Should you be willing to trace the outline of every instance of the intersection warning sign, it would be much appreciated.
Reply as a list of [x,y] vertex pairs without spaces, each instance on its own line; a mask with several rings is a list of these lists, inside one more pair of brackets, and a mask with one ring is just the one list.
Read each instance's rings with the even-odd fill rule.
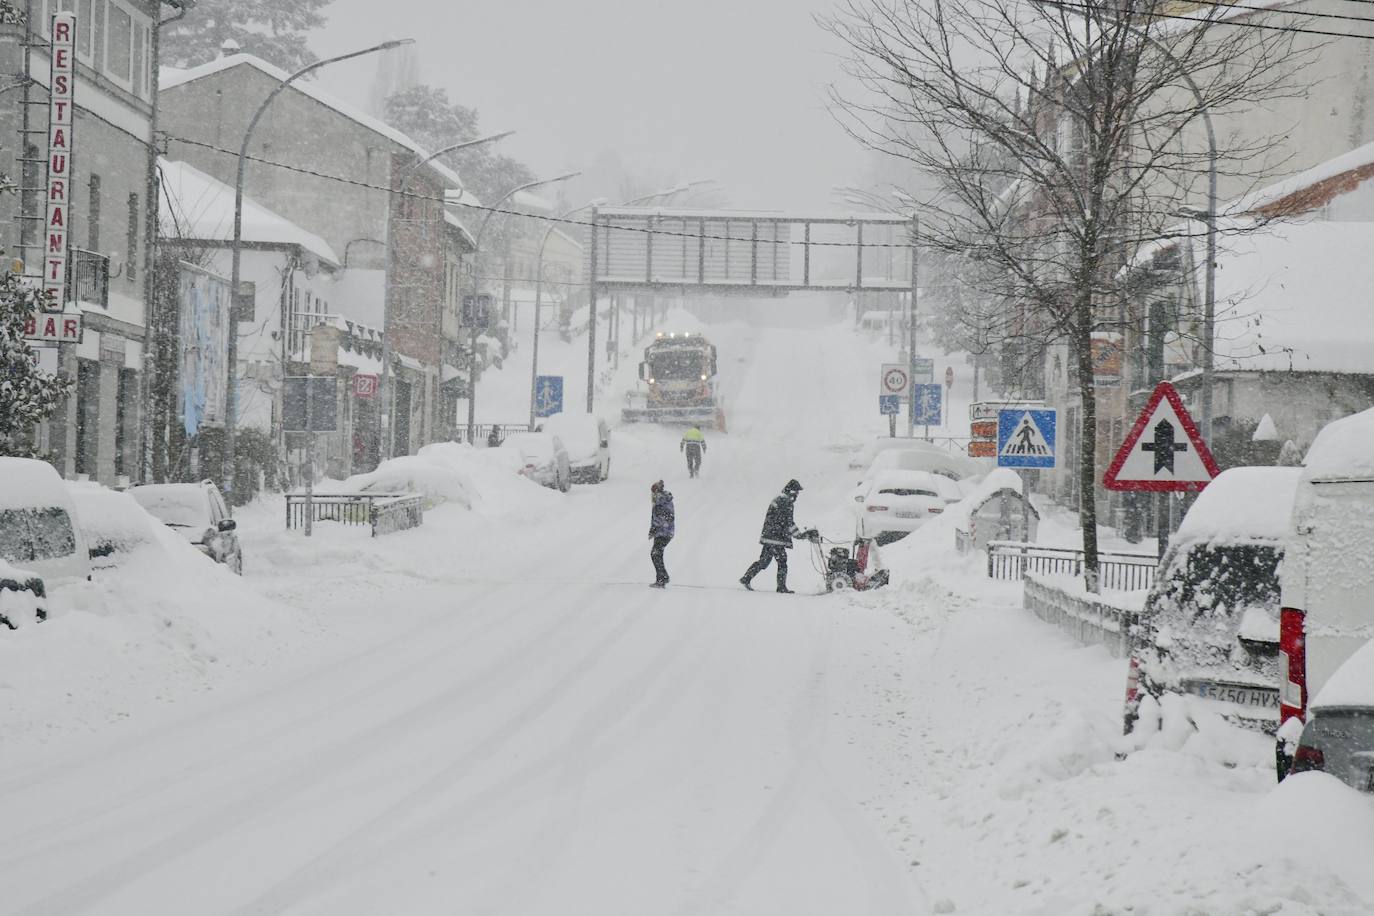
[[1123,491],[1198,491],[1204,488],[1220,471],[1172,383],[1164,382],[1157,386],[1102,479],[1107,489]]
[[1057,413],[1052,409],[1006,409],[999,411],[997,429],[997,462],[1000,467],[1031,469],[1036,468],[1054,468],[1056,463]]

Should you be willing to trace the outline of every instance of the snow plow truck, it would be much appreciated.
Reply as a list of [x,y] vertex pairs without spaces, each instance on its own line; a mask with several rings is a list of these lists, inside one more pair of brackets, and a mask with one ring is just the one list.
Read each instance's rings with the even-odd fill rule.
[[644,352],[644,358],[639,367],[639,378],[648,388],[628,393],[622,419],[628,422],[644,421],[688,426],[692,425],[709,427],[723,432],[725,428],[724,409],[716,390],[717,348],[698,333],[660,333]]

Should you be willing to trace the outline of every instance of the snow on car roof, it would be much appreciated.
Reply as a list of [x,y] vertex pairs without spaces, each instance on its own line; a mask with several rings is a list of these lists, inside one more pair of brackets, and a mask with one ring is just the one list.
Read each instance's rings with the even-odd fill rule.
[[1224,471],[1203,490],[1185,516],[1175,536],[1175,543],[1225,541],[1279,541],[1287,536],[1291,512],[1301,469],[1285,467],[1239,467]]
[[1374,451],[1370,445],[1374,440],[1374,408],[1334,421],[1323,428],[1315,438],[1304,460],[1307,477],[1341,477],[1374,475]]
[[53,467],[45,462],[33,459],[0,457],[0,509],[27,508],[37,508],[47,506],[67,506],[69,500],[61,478]]
[[1313,699],[1312,708],[1347,706],[1374,706],[1374,641],[1370,641],[1358,650],[1332,674]]

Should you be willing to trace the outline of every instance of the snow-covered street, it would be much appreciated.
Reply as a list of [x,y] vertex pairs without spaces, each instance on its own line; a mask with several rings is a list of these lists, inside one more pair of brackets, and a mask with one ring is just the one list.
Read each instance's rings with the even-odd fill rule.
[[[249,587],[264,594],[242,626],[189,609],[128,610],[133,621],[73,611],[0,646],[0,693],[22,699],[0,712],[0,911],[6,914],[725,913],[1357,913],[1370,911],[1369,839],[1317,830],[1327,816],[1369,825],[1369,797],[1300,777],[1275,790],[1268,760],[1226,768],[1197,746],[1153,748],[1116,759],[1124,663],[1075,644],[1019,607],[1019,585],[983,581],[944,544],[915,536],[889,550],[895,586],[864,595],[824,596],[803,544],[792,555],[794,597],[738,588],[767,502],[789,476],[804,482],[797,520],[840,538],[848,532],[846,442],[877,425],[867,414],[868,345],[826,329],[759,332],[741,324],[719,331],[732,432],[711,437],[702,479],[688,481],[674,430],[622,425],[613,436],[617,467],[608,483],[562,496],[528,486],[523,500],[432,510],[421,528],[375,540],[325,528],[313,542],[280,530],[279,502],[256,505],[243,516]],[[677,497],[678,535],[669,549],[670,588],[649,590],[647,484],[661,476]],[[88,670],[66,686],[14,662],[40,641]],[[160,651],[133,644],[146,615],[192,633]],[[216,568],[198,587],[207,593],[238,584]]]

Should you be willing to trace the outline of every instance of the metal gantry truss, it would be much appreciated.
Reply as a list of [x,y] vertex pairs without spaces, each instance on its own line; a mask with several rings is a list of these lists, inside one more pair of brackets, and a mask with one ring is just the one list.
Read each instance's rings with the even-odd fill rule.
[[774,212],[641,208],[593,209],[590,230],[590,281],[593,293],[607,291],[673,292],[688,295],[735,295],[780,296],[795,291],[914,292],[916,274],[916,224],[913,216],[867,214],[857,215],[803,215]]

